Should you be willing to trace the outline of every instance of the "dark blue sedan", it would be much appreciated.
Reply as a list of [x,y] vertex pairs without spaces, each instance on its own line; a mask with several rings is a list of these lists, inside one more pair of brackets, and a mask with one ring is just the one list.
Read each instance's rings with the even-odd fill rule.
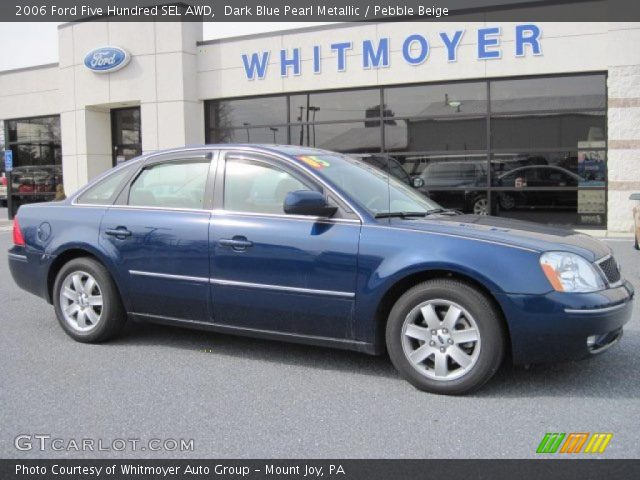
[[479,387],[491,378],[505,357],[522,364],[583,358],[604,351],[619,340],[632,311],[633,287],[623,279],[609,248],[593,238],[571,231],[507,219],[460,214],[440,207],[401,182],[362,161],[329,151],[285,146],[216,145],[154,153],[126,163],[102,175],[66,201],[21,206],[14,224],[14,244],[9,253],[10,270],[18,286],[51,302],[62,328],[78,342],[105,342],[118,333],[127,319],[160,323],[355,350],[372,354],[388,353],[399,372],[418,389],[457,395]]

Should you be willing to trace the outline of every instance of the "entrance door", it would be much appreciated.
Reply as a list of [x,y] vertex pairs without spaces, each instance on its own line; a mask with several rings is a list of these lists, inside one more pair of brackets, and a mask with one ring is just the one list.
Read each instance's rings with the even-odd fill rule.
[[112,140],[113,164],[114,166],[142,154],[141,144],[141,132],[140,107],[126,107],[128,108],[111,109]]

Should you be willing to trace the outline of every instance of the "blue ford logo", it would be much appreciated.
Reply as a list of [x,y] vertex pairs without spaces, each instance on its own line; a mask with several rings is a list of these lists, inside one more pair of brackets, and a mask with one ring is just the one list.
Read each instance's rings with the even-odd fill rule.
[[98,73],[108,73],[116,71],[126,66],[130,59],[130,55],[124,49],[117,47],[109,46],[95,49],[87,53],[84,59],[84,65],[89,69]]

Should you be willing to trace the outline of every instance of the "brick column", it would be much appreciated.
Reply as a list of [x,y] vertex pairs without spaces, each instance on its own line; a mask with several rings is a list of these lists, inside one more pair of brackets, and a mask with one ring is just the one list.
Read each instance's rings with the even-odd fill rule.
[[611,23],[609,29],[608,107],[608,230],[615,232],[631,232],[633,224],[632,209],[635,203],[629,200],[629,195],[634,192],[640,192],[640,48],[640,24]]

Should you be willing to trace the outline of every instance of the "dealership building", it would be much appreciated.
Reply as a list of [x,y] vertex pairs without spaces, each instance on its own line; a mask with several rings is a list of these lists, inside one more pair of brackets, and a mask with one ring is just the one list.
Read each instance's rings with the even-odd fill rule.
[[465,16],[465,22],[338,24],[203,42],[201,23],[89,21],[61,25],[58,30],[59,54],[58,63],[0,72],[0,149],[12,151],[11,191],[14,204],[69,195],[106,170],[137,155],[174,147],[207,143],[275,143],[311,146],[362,156],[367,161],[388,157],[386,168],[409,183],[424,184],[420,190],[447,207],[576,228],[614,232],[632,232],[630,194],[640,189],[640,23],[491,22],[483,13]]

